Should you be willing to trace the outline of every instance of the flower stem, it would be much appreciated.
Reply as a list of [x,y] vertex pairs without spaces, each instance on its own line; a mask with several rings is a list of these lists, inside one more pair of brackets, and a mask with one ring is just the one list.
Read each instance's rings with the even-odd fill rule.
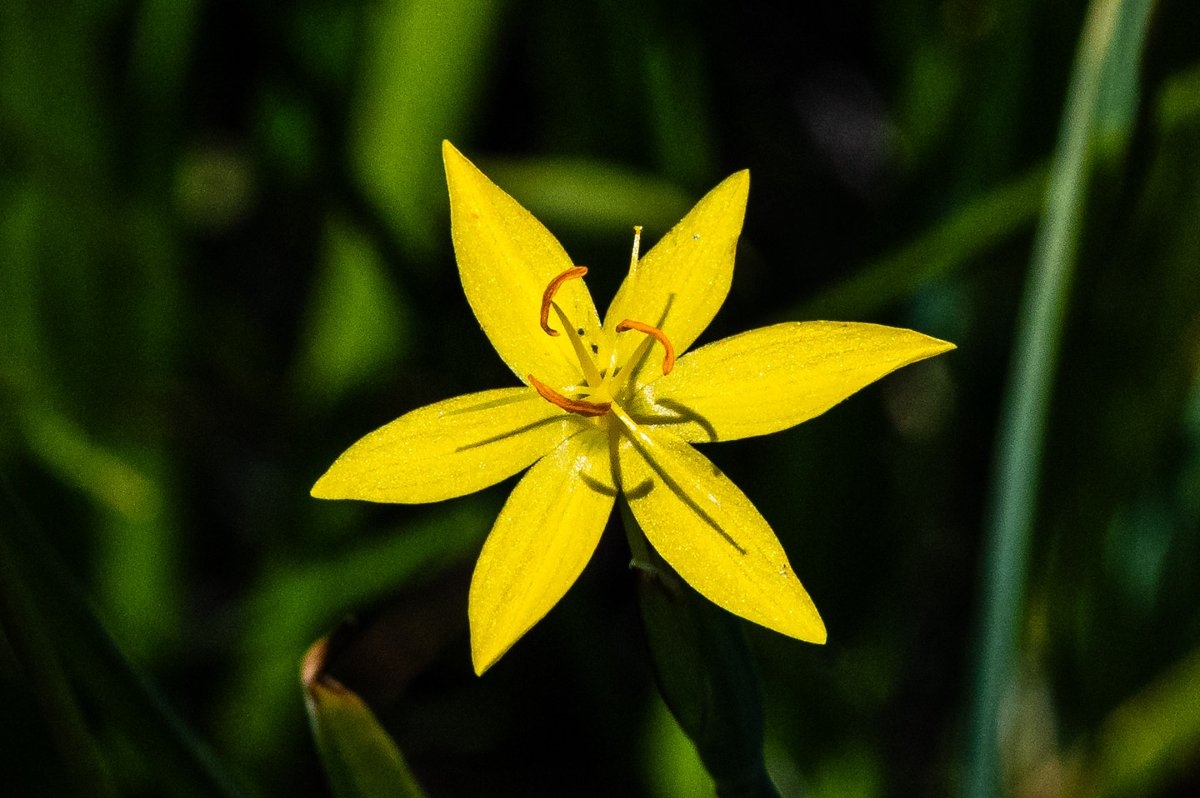
[[766,770],[763,755],[763,722],[758,679],[740,620],[702,598],[679,577],[648,542],[625,501],[621,502],[621,513],[632,554],[638,598],[651,657],[662,697],[684,732],[691,739],[722,798],[778,798],[778,792]]

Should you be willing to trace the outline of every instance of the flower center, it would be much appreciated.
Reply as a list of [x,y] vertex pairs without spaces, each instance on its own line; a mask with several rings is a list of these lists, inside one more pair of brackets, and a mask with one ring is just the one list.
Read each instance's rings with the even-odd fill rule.
[[[583,277],[589,270],[584,266],[575,266],[564,271],[551,280],[544,291],[540,311],[540,326],[549,336],[559,336],[559,331],[550,325],[549,312],[554,311],[573,346],[585,378],[585,383],[578,397],[567,396],[539,380],[532,374],[527,375],[528,382],[544,399],[568,412],[587,417],[599,417],[608,414],[612,408],[610,383],[620,370],[619,365],[607,374],[600,371],[592,358],[596,348],[590,354],[581,337],[583,330],[575,327],[562,309],[553,299],[562,285],[569,280]],[[662,372],[665,376],[672,370],[675,360],[674,347],[661,329],[637,320],[625,319],[616,325],[615,332],[621,333],[633,330],[647,335],[646,347],[657,341],[664,349]],[[636,264],[641,228],[636,226],[632,260]],[[645,354],[646,349],[639,347],[630,361],[635,363]]]

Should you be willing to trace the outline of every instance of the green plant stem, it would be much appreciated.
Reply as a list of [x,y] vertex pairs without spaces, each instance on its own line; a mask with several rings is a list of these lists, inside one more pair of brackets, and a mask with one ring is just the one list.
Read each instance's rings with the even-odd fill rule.
[[[1087,180],[1101,121],[1104,81],[1122,77],[1109,72],[1118,67],[1136,68],[1136,59],[1114,64],[1138,45],[1151,5],[1150,0],[1094,0],[1090,5],[1074,67],[1041,222],[1036,235],[1029,278],[1020,308],[1012,365],[1002,407],[985,542],[980,638],[976,649],[975,680],[969,732],[966,795],[984,798],[1001,792],[1000,729],[1004,702],[1012,690],[1017,657],[1019,620],[1025,589],[1028,553],[1037,504],[1037,489],[1049,404],[1083,216]],[[1125,84],[1136,89],[1136,80]]]

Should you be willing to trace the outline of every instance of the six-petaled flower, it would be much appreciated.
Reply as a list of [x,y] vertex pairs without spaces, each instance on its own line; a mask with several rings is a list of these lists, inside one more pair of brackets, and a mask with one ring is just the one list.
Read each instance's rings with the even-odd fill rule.
[[825,626],[769,525],[747,497],[692,445],[777,432],[814,417],[892,370],[951,349],[954,345],[908,330],[863,323],[795,322],[760,328],[687,351],[713,318],[728,293],[748,192],[749,172],[734,173],[709,193],[642,258],[637,230],[629,272],[602,320],[582,279],[587,270],[573,263],[553,235],[447,142],[443,152],[450,196],[453,243],[467,300],[495,349],[523,384],[454,398],[412,411],[353,444],[314,486],[313,496],[407,503],[440,501],[478,491],[525,469],[483,546],[470,587],[469,616],[474,666],[481,674],[553,607],[577,578],[595,549],[618,495],[622,493],[650,543],[680,576],[711,601],[742,617],[800,640],[825,642]]

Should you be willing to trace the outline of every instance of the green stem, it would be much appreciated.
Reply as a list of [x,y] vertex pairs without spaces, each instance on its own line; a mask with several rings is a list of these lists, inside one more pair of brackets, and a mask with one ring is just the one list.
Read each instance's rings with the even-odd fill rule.
[[1036,513],[1038,481],[1050,398],[1082,222],[1087,180],[1098,130],[1102,128],[1102,90],[1108,81],[1121,83],[1119,69],[1136,70],[1136,55],[1152,0],[1092,0],[1080,42],[1056,152],[1052,164],[1044,211],[1034,244],[1029,280],[1021,305],[1012,366],[1002,408],[984,557],[982,606],[969,739],[966,795],[987,798],[1001,792],[1000,735],[1002,705],[1012,692],[1017,659],[1019,618],[1024,596],[1029,545]]

